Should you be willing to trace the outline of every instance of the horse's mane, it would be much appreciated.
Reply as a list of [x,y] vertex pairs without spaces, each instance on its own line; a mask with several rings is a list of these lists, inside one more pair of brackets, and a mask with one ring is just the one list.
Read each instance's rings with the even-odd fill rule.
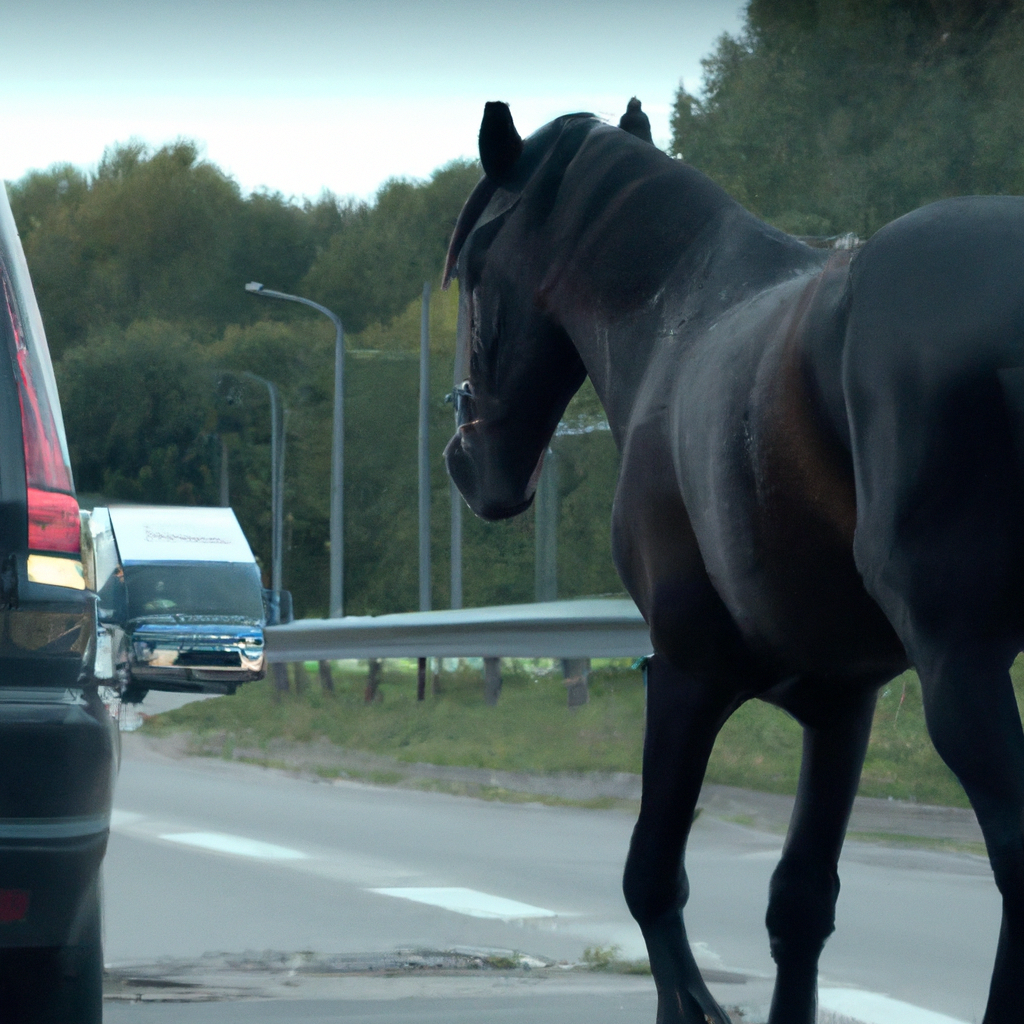
[[502,212],[508,209],[533,175],[549,157],[558,154],[558,170],[562,171],[578,150],[589,131],[604,123],[591,113],[581,112],[563,115],[539,129],[525,140],[522,153],[507,180],[498,182],[485,174],[475,187],[459,215],[450,243],[445,264],[442,287],[447,288],[455,274],[455,268],[462,248],[499,189],[510,193],[508,204],[502,204]]

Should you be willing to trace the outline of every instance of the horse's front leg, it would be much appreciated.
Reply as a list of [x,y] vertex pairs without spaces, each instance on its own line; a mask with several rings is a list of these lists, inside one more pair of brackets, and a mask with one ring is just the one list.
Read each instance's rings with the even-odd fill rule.
[[728,1024],[728,1019],[704,985],[688,943],[681,914],[689,893],[683,856],[705,770],[717,733],[734,706],[735,695],[726,689],[670,667],[660,656],[653,657],[646,667],[647,697],[646,724],[643,758],[643,787],[640,813],[631,841],[622,884],[627,903],[644,936],[659,997],[658,1024]]
[[777,974],[768,1024],[814,1024],[816,1018],[818,958],[834,926],[835,908],[839,891],[838,862],[869,739],[877,693],[876,680],[844,684],[841,692],[823,680],[801,678],[772,700],[796,716],[804,728],[803,755],[795,805],[780,862],[772,876],[766,921]]

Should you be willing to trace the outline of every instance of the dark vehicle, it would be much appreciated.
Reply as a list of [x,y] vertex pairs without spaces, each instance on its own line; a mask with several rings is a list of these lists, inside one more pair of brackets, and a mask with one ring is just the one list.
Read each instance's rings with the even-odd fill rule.
[[99,595],[97,676],[109,680],[127,702],[141,701],[148,690],[229,694],[241,683],[264,677],[265,605],[258,566],[231,508],[125,506],[97,509],[82,514],[89,551],[86,556]]
[[55,383],[40,316],[5,190],[0,186],[0,1020],[24,1022],[89,1022],[101,1020],[102,976],[99,869],[106,848],[119,751],[118,730],[101,701],[93,672],[96,637],[96,598],[84,577],[79,516]]

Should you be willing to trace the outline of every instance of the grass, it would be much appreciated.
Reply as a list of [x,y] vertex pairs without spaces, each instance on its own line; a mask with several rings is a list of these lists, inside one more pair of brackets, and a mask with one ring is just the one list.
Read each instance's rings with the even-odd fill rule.
[[620,958],[621,948],[615,944],[609,946],[588,946],[583,950],[582,961],[586,968],[590,970],[610,973],[634,975],[651,975],[651,970],[648,959],[630,960]]
[[[268,681],[248,684],[233,698],[198,702],[148,720],[143,728],[153,735],[184,730],[193,734],[199,746],[231,756],[236,747],[267,749],[274,740],[305,742],[324,740],[346,749],[370,752],[403,761],[540,773],[567,772],[640,772],[644,699],[641,674],[616,661],[595,662],[590,683],[591,703],[569,711],[560,675],[547,663],[505,662],[503,691],[497,708],[485,706],[480,670],[465,667],[441,676],[441,692],[416,702],[414,664],[390,661],[382,674],[381,699],[369,705],[362,702],[367,670],[352,662],[335,665],[335,694],[326,694],[315,684],[277,698]],[[937,756],[926,735],[919,682],[910,671],[881,690],[860,788],[861,795],[967,807],[966,798],[956,779]],[[801,729],[785,713],[753,700],[735,713],[719,735],[708,769],[707,781],[772,792],[794,793],[799,771]],[[1024,659],[1019,659],[1012,672],[1019,705],[1024,702]],[[396,781],[395,773],[365,773],[371,781]],[[270,751],[266,758],[245,756],[258,763],[273,764]],[[325,768],[321,774],[357,774]],[[497,788],[490,798],[505,799]]]
[[984,857],[987,853],[984,843],[979,842],[961,841],[942,838],[902,835],[898,833],[849,830],[845,837],[850,840],[899,848],[927,849],[942,852],[968,853]]
[[559,674],[539,674],[521,663],[506,663],[501,698],[497,709],[484,706],[481,672],[468,668],[442,675],[443,693],[416,702],[414,672],[401,663],[388,662],[382,675],[381,700],[367,706],[363,701],[366,672],[349,663],[335,673],[335,694],[324,694],[316,684],[299,695],[290,692],[277,702],[268,680],[246,685],[231,699],[197,702],[150,720],[145,727],[150,732],[186,729],[200,736],[221,734],[235,746],[264,746],[276,738],[304,742],[325,739],[344,748],[377,753],[403,761],[533,772],[639,771],[644,697],[639,674],[619,665],[600,667],[591,675],[591,703],[571,713],[566,707],[566,693]]

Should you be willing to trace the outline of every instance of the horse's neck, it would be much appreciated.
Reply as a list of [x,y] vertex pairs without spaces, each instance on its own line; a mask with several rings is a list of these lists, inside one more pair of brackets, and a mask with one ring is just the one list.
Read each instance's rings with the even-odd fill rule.
[[[624,309],[604,299],[598,288],[607,276],[599,267],[580,275],[591,279],[575,281],[572,293],[592,296],[591,302],[575,303],[566,317],[567,326],[603,406],[617,442],[630,421],[637,396],[658,347],[668,342],[685,345],[698,342],[705,328],[730,306],[810,265],[819,258],[795,240],[763,223],[730,200],[693,238],[681,240],[677,253],[669,253],[660,267],[650,267],[656,278],[645,282],[644,300]],[[644,238],[638,234],[635,247],[624,255],[628,259],[644,258]]]

